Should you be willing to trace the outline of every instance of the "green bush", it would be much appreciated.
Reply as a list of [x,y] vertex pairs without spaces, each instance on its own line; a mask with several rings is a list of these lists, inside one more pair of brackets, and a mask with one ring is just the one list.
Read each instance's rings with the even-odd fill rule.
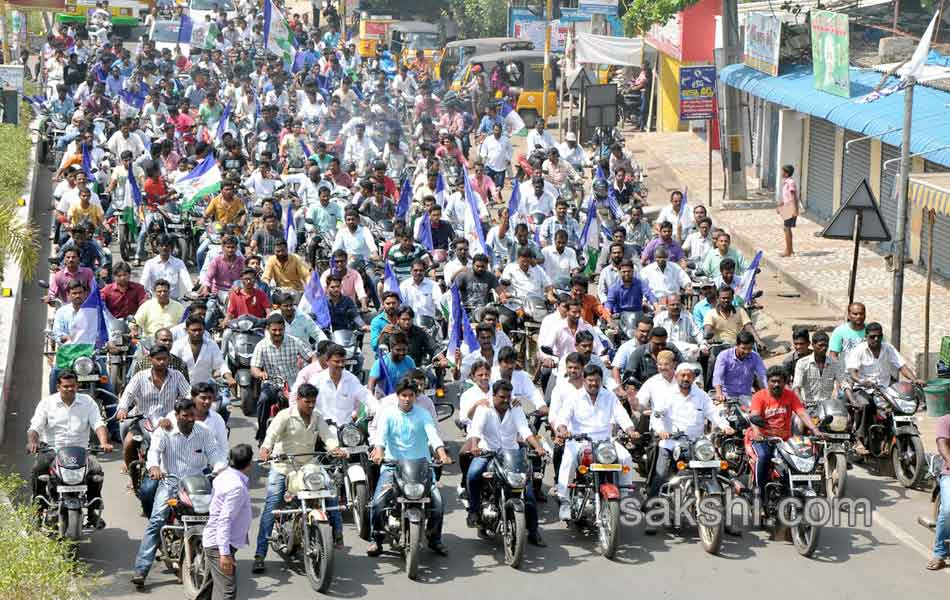
[[[13,502],[0,508],[0,597],[4,600],[82,600],[90,597],[96,582],[83,562],[75,557],[71,543],[47,535],[38,529],[34,522],[32,509],[29,504]],[[1,475],[0,480],[0,498],[15,498],[25,487],[23,480],[15,475]]]
[[28,220],[24,222],[19,216],[19,208],[17,201],[24,189],[32,156],[29,126],[33,113],[25,102],[21,102],[19,124],[15,126],[8,124],[0,125],[0,147],[3,151],[0,155],[0,282],[3,278],[6,264],[11,260],[19,264],[26,280],[31,280],[39,261],[39,250],[38,231],[34,224]]

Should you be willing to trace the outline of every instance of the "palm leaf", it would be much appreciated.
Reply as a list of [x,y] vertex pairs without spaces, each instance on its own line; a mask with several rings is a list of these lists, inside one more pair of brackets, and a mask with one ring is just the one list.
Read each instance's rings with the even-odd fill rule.
[[38,239],[38,230],[30,221],[24,221],[20,216],[18,207],[12,202],[3,200],[0,204],[0,279],[2,279],[6,264],[11,260],[17,264],[23,274],[25,280],[31,280],[36,272],[40,254],[40,245]]

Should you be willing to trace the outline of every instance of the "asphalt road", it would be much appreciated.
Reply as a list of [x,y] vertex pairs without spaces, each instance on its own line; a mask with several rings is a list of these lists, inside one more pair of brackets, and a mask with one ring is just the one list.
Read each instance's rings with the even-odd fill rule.
[[[923,569],[933,536],[914,522],[916,515],[927,510],[927,493],[905,490],[890,478],[877,476],[859,466],[849,472],[849,496],[868,499],[873,507],[873,526],[825,528],[813,559],[801,558],[789,542],[771,541],[763,531],[746,531],[739,537],[727,537],[720,556],[705,555],[694,531],[660,533],[655,537],[645,536],[642,526],[622,527],[621,544],[616,559],[610,562],[594,552],[594,541],[557,522],[554,503],[540,507],[547,549],[527,548],[525,565],[519,572],[503,565],[501,550],[492,542],[481,540],[465,525],[464,512],[456,497],[457,467],[450,467],[441,484],[447,507],[445,539],[451,553],[446,559],[424,552],[419,581],[408,581],[399,558],[389,554],[372,560],[348,522],[345,529],[346,546],[338,555],[330,596],[361,597],[371,594],[403,599],[429,593],[450,597],[476,594],[524,598],[582,597],[595,588],[600,596],[626,596],[635,590],[649,590],[670,597],[737,598],[767,593],[774,598],[879,598],[897,595],[908,598],[946,588],[945,574],[930,574]],[[145,523],[136,501],[126,490],[126,478],[120,474],[120,456],[116,453],[101,458],[105,471],[106,529],[93,533],[77,553],[102,575],[96,598],[140,598],[129,583],[132,563]],[[39,288],[24,301],[5,445],[0,456],[0,463],[27,475],[30,461],[22,451],[28,419],[44,389],[48,371],[41,357],[43,330],[47,316]],[[266,574],[250,576],[251,549],[238,553],[239,598],[297,598],[314,596],[300,564],[286,565],[271,553]],[[147,597],[180,600],[183,589],[160,563],[154,567],[148,581]],[[255,521],[250,532],[253,540],[263,500],[266,473],[258,468],[251,476]],[[254,425],[237,411],[232,417],[232,442],[252,441]],[[41,224],[49,223],[44,201],[51,193],[48,177],[39,177],[35,218]],[[458,433],[450,422],[441,427],[454,452],[458,447]]]

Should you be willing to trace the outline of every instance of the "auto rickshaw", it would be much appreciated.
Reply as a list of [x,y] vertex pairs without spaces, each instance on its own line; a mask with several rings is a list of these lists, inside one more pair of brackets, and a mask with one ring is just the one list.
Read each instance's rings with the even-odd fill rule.
[[493,37],[491,38],[482,38],[458,40],[447,43],[442,51],[435,56],[435,77],[442,80],[448,80],[454,77],[457,68],[473,56],[489,53],[522,50],[534,50],[534,43],[530,40],[508,37]]
[[415,57],[416,52],[420,49],[424,51],[426,58],[431,61],[442,45],[442,37],[437,25],[430,23],[418,21],[401,21],[391,25],[387,31],[388,48],[395,58],[402,64],[409,65]]
[[[457,90],[467,85],[473,76],[473,67],[478,64],[489,79],[493,70],[499,61],[503,64],[513,63],[517,69],[518,75],[517,80],[509,83],[509,96],[514,99],[514,106],[529,129],[542,113],[544,61],[544,52],[539,50],[521,50],[508,52],[498,52],[474,56],[458,71],[450,89]],[[557,114],[558,100],[557,93],[558,87],[557,80],[556,57],[551,57],[552,76],[544,117],[549,118]]]

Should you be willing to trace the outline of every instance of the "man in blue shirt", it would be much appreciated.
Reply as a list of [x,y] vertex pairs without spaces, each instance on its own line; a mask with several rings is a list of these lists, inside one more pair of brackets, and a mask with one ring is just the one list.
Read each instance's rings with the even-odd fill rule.
[[[405,333],[399,332],[389,336],[390,348],[389,353],[384,353],[375,361],[369,374],[367,388],[371,393],[375,393],[377,383],[381,383],[381,396],[387,395],[408,372],[416,367],[415,361],[408,354],[409,341]],[[381,369],[381,363],[385,367],[386,377],[389,382],[389,389],[386,389],[387,385],[381,381],[383,377]]]
[[765,366],[759,354],[753,350],[755,339],[751,332],[743,331],[738,334],[736,347],[721,351],[714,362],[712,382],[715,393],[714,399],[718,405],[728,398],[737,398],[741,400],[744,408],[748,408],[751,402],[751,396],[756,389],[764,389],[767,383]]
[[[417,390],[414,384],[408,380],[399,383],[396,389],[398,400],[397,410],[380,411],[376,442],[370,457],[378,465],[385,460],[399,460],[428,459],[430,455],[429,448],[434,448],[438,460],[447,465],[452,462],[437,431],[437,427],[429,412],[415,405]],[[370,510],[372,542],[367,550],[367,555],[373,557],[381,555],[381,544],[384,539],[383,509],[393,500],[395,472],[394,466],[382,466]],[[441,540],[444,508],[439,489],[433,484],[430,491],[429,515],[426,529],[429,549],[442,556],[447,555],[447,549]],[[430,474],[433,482],[435,474]]]
[[641,281],[634,276],[634,266],[631,260],[623,260],[620,265],[620,280],[609,289],[605,306],[612,314],[617,319],[621,313],[628,312],[642,313],[644,301],[644,287]]
[[378,350],[380,337],[384,332],[389,333],[398,333],[398,328],[395,323],[396,319],[396,313],[400,305],[400,297],[395,291],[385,291],[382,297],[382,303],[383,311],[373,318],[370,325],[370,329],[371,337],[370,341],[372,350]]

